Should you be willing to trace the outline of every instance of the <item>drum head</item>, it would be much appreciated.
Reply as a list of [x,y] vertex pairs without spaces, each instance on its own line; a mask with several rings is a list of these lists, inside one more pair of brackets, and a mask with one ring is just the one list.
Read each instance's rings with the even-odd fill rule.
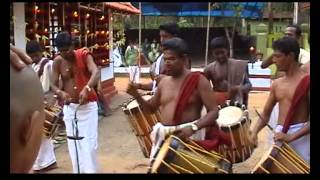
[[243,117],[243,112],[241,108],[234,106],[229,106],[222,108],[219,112],[219,116],[217,120],[218,125],[221,126],[230,126],[235,124],[241,121],[242,115]]
[[175,140],[176,137],[171,135],[170,137],[166,139],[159,150],[156,154],[156,156],[155,160],[152,165],[151,170],[151,172],[156,172],[159,170],[163,160],[167,162],[170,162],[174,156],[174,154],[169,148],[177,149],[180,143],[179,142],[176,138]]
[[[126,105],[126,108],[129,109],[133,109],[138,107],[140,105],[138,103],[135,99],[133,100]],[[148,100],[152,98],[152,96],[150,95],[143,95],[142,98],[147,101]]]

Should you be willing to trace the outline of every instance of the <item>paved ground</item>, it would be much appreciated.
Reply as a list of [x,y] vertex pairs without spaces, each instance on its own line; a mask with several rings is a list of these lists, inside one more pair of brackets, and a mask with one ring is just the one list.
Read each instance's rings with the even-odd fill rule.
[[[143,156],[135,136],[132,131],[124,114],[120,108],[116,108],[131,97],[124,92],[126,88],[128,81],[127,77],[117,77],[115,85],[119,93],[112,99],[111,108],[116,110],[109,117],[100,117],[99,124],[99,138],[98,157],[98,161],[100,168],[99,173],[146,173],[147,167],[148,159]],[[265,128],[259,135],[259,143],[258,148],[255,149],[252,155],[249,159],[242,163],[235,164],[233,171],[235,173],[249,173],[258,162],[263,154],[264,155],[270,144],[268,140],[269,136],[269,130]],[[71,162],[68,151],[67,145],[66,143],[58,147],[55,151],[59,168],[50,171],[47,173],[72,173],[72,169]],[[268,95],[268,92],[251,92],[249,96],[249,114],[253,124],[256,122],[257,116],[254,111],[253,107],[257,108],[257,110],[261,112],[264,104]],[[150,81],[148,79],[143,78],[142,81]]]

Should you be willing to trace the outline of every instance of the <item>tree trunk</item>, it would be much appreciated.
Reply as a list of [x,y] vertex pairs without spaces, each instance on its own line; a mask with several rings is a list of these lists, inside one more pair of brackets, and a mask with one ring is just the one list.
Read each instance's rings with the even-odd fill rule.
[[268,2],[268,14],[269,12],[268,17],[269,25],[268,28],[269,26],[268,32],[269,34],[273,33],[273,14],[272,3],[270,2]]
[[235,32],[236,25],[236,21],[233,26],[232,31],[231,38],[230,36],[228,27],[225,27],[225,31],[229,44],[230,51],[229,51],[230,53],[229,55],[231,59],[232,58],[234,57],[233,46],[233,40]]

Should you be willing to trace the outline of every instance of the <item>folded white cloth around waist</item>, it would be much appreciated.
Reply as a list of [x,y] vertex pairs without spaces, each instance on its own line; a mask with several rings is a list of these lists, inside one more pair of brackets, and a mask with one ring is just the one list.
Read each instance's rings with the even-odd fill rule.
[[[166,135],[174,132],[175,130],[184,128],[185,127],[189,126],[198,121],[195,121],[183,124],[182,124],[175,126],[165,126],[159,122],[154,125],[151,133],[150,136],[152,143],[152,147],[150,155],[150,161],[153,159],[156,153],[160,148],[161,143],[165,140]],[[202,129],[194,133],[190,138],[190,139],[197,140],[204,140],[205,134],[205,128]]]
[[[306,162],[310,164],[310,134],[306,134],[308,135],[303,136],[296,140],[289,143],[290,146],[303,158]],[[287,134],[292,134],[304,127],[306,123],[299,123],[290,126],[288,131]],[[275,129],[275,132],[281,132],[283,128],[283,126],[281,125],[277,125]]]

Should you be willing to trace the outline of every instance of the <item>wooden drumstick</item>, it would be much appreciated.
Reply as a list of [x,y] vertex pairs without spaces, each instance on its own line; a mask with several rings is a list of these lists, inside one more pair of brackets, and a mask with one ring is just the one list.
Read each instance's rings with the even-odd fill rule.
[[[274,133],[275,133],[274,129],[267,123],[266,122],[266,126]],[[256,108],[255,109],[254,107],[255,111],[259,117],[261,119],[265,119],[263,118],[262,117],[259,112],[258,112]]]

